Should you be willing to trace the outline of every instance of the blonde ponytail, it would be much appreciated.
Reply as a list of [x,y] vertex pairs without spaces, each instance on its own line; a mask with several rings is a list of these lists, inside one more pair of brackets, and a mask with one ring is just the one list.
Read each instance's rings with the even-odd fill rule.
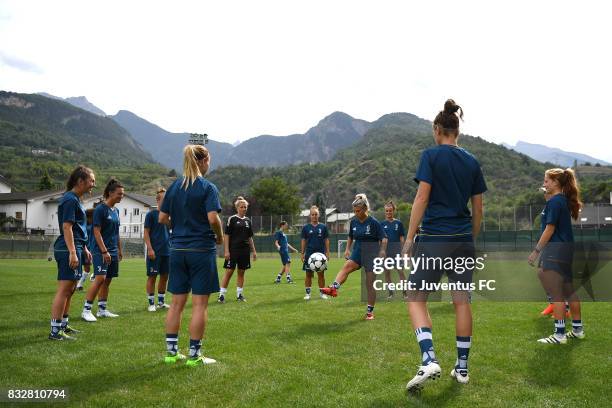
[[186,145],[183,151],[184,156],[183,171],[183,180],[181,186],[186,190],[197,178],[203,176],[198,165],[198,161],[208,158],[209,154],[208,150],[204,146],[198,145]]
[[370,209],[369,202],[366,195],[364,194],[357,194],[352,204],[353,207],[360,206],[366,210],[367,211]]

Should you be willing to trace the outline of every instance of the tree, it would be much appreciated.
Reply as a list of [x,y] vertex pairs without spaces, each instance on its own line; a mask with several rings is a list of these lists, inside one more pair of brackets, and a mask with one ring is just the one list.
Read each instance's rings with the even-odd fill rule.
[[281,177],[271,177],[269,178],[263,178],[257,181],[251,188],[251,194],[257,201],[260,206],[263,213],[267,215],[284,215],[295,214],[299,211],[300,199],[297,188],[292,185],[288,185]]
[[177,173],[175,169],[170,169],[170,170],[167,175],[169,177],[177,177]]
[[53,188],[53,184],[47,170],[46,169],[44,174],[41,178],[39,182],[38,189],[41,191],[45,190],[49,190]]

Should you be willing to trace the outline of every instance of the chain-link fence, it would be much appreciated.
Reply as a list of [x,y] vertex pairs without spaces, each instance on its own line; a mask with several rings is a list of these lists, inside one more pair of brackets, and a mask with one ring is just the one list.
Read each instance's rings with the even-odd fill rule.
[[[531,248],[540,237],[540,215],[544,205],[532,205],[519,207],[485,209],[477,246],[491,250],[519,250]],[[267,253],[277,255],[272,234],[278,230],[280,221],[285,221],[289,224],[288,239],[289,243],[296,248],[300,248],[300,233],[303,226],[310,222],[307,210],[301,214],[295,215],[251,216],[255,245],[258,251],[263,257]],[[575,241],[589,241],[612,242],[612,204],[586,204],[574,224]],[[58,231],[49,230],[44,235],[26,234],[0,235],[0,257],[47,257],[52,255],[53,244]],[[333,255],[337,253],[338,241],[346,240],[353,208],[336,209],[321,209],[320,222],[326,224],[330,233],[330,249]],[[142,237],[143,225],[139,224],[138,232],[121,234],[124,256],[144,256],[144,245]],[[395,216],[402,221],[407,229],[409,218],[409,212],[396,212]],[[380,220],[384,219],[383,209],[377,209],[371,214]],[[227,220],[228,216],[222,216],[222,222]]]

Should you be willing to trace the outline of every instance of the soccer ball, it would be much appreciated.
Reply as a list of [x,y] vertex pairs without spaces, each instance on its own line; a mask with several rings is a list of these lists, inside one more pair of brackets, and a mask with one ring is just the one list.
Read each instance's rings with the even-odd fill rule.
[[316,272],[324,272],[327,268],[327,259],[325,255],[321,253],[317,252],[311,255],[308,259],[307,264],[310,270]]

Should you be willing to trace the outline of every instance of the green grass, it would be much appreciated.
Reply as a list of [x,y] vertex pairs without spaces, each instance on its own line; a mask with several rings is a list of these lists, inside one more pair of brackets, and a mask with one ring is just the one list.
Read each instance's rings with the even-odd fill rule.
[[[0,260],[0,342],[3,353],[0,374],[0,388],[68,388],[71,406],[185,406],[214,407],[263,406],[431,407],[572,406],[607,406],[611,396],[608,380],[612,375],[612,303],[584,303],[583,310],[587,339],[562,346],[539,345],[534,340],[552,332],[552,321],[538,316],[545,303],[474,302],[475,328],[470,363],[470,384],[460,387],[447,375],[456,359],[453,308],[446,302],[432,303],[430,309],[434,324],[434,345],[443,370],[443,378],[425,388],[421,395],[405,397],[404,384],[415,374],[420,354],[402,302],[378,302],[375,321],[362,321],[365,306],[360,300],[359,274],[352,275],[336,300],[303,302],[303,275],[294,264],[295,285],[272,285],[279,263],[278,259],[259,259],[248,273],[245,294],[249,303],[211,304],[204,353],[220,361],[216,365],[194,368],[164,365],[164,312],[147,313],[143,260],[124,260],[119,277],[112,285],[108,308],[120,314],[120,318],[87,324],[78,320],[84,294],[75,294],[72,315],[74,326],[83,330],[77,342],[56,343],[47,340],[50,304],[55,291],[55,263],[39,260]],[[185,351],[188,343],[187,324],[191,311],[185,310],[179,345]],[[341,263],[332,260],[328,282]],[[235,277],[230,286],[230,299],[235,293]]]

